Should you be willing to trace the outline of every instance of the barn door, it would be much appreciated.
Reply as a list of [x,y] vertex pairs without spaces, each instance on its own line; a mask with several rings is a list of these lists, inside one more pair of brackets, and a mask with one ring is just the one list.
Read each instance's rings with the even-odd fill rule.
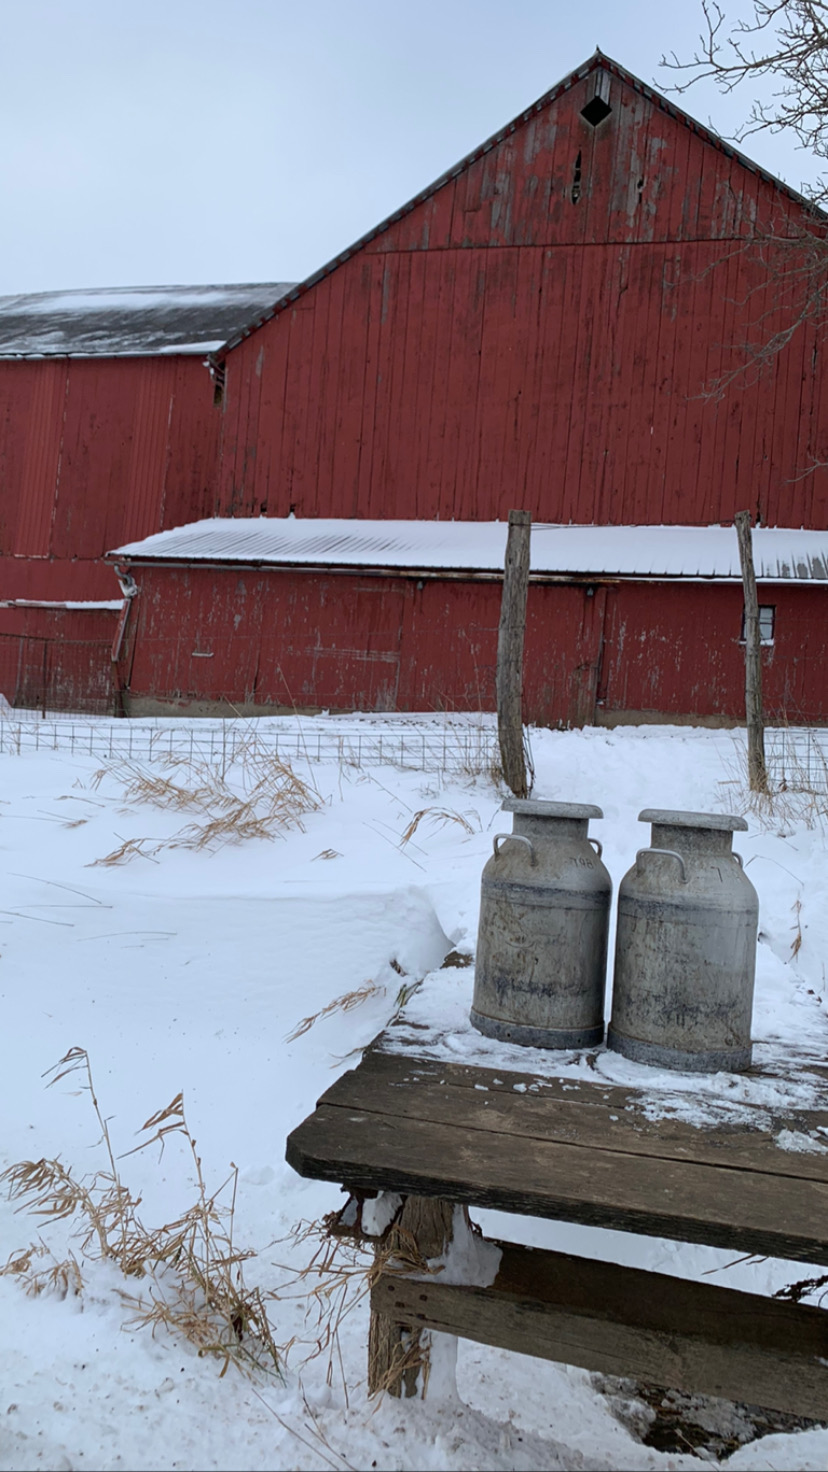
[[601,676],[607,594],[605,587],[571,583],[530,584],[524,666],[524,719],[538,724],[561,727],[577,727],[594,724]]
[[595,724],[600,689],[607,597],[606,587],[596,587],[591,594],[587,588],[583,590],[584,601],[578,662],[572,674],[569,726],[580,727]]
[[50,654],[48,638],[23,635],[18,637],[18,650],[17,673],[13,703],[15,707],[39,709],[44,713],[48,708]]

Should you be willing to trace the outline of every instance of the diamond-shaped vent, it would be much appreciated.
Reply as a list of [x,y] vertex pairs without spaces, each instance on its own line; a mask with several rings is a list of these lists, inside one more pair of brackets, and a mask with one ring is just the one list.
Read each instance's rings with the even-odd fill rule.
[[584,107],[581,111],[581,115],[591,126],[596,127],[610,115],[612,111],[610,104],[599,95],[595,95]]

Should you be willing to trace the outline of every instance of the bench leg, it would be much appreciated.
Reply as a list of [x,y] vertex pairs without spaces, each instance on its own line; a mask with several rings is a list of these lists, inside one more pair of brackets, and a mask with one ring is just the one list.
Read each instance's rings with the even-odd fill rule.
[[[423,1343],[421,1330],[378,1314],[372,1310],[370,1318],[368,1368],[368,1388],[371,1395],[384,1391],[401,1398],[416,1397],[419,1385],[424,1396],[429,1360],[427,1342]],[[408,1196],[405,1201],[396,1225],[412,1238],[421,1257],[427,1259],[439,1257],[452,1239],[455,1207],[451,1204],[438,1199]],[[388,1248],[377,1248],[378,1259],[386,1266]]]

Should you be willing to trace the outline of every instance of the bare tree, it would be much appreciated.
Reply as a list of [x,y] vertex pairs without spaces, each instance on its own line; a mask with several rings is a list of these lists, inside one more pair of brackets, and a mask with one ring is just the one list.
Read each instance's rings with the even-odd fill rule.
[[[714,0],[702,0],[703,28],[697,51],[688,61],[673,55],[662,58],[662,65],[678,75],[673,91],[681,96],[702,80],[713,80],[724,93],[772,83],[770,101],[752,100],[746,120],[735,136],[736,143],[761,130],[790,133],[818,160],[828,160],[828,0],[750,0],[749,18],[731,16]],[[705,396],[720,397],[732,386],[746,385],[772,364],[803,325],[810,324],[823,335],[828,311],[828,214],[828,178],[821,178],[797,211],[777,211],[775,217],[756,221],[756,227],[736,249],[750,252],[756,266],[755,281],[741,307],[747,307],[751,297],[756,303],[756,315],[747,323],[747,338],[731,347],[738,350],[737,361],[704,387]],[[815,461],[802,472],[807,474],[824,462]]]
[[[774,88],[769,102],[754,100],[749,115],[737,135],[737,142],[760,130],[791,132],[805,149],[819,159],[828,160],[828,3],[824,0],[751,0],[752,18],[730,20],[715,0],[702,0],[704,27],[696,54],[687,62],[674,55],[662,59],[662,64],[683,75],[675,90],[682,93],[702,79],[712,79],[725,92],[769,78]],[[816,202],[828,200],[828,181],[822,179],[810,196]]]

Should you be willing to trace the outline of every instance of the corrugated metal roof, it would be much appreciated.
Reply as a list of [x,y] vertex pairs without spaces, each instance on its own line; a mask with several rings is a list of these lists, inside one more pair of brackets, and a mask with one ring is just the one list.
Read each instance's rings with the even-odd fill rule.
[[[205,562],[253,565],[354,567],[495,572],[503,568],[507,523],[333,520],[289,519],[262,518],[209,519],[166,531],[116,549],[107,556],[145,562]],[[612,527],[536,524],[532,526],[531,569],[536,574],[738,580],[742,577],[734,527],[634,526]],[[757,579],[768,581],[828,581],[828,532],[779,528],[756,528],[753,535]]]
[[70,356],[84,357],[150,355],[161,353],[205,354],[223,343],[229,335],[292,288],[289,282],[239,285],[108,288],[29,294],[0,297],[0,358]]

